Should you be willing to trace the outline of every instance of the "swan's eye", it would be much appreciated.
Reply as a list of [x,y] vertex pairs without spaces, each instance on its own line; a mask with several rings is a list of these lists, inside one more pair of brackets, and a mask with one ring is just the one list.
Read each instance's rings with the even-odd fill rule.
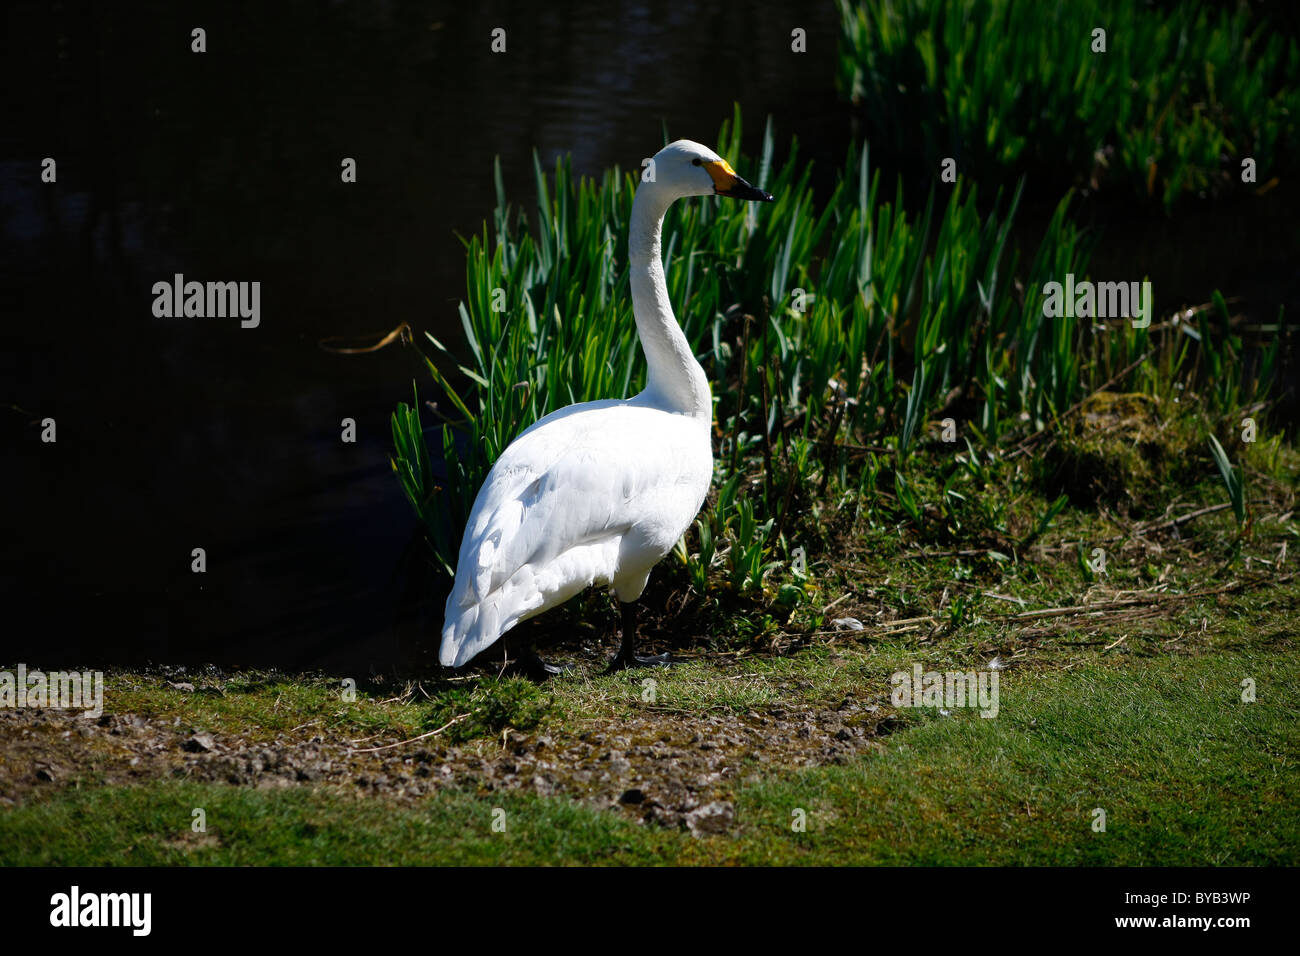
[[702,159],[697,157],[692,160],[692,165],[697,166],[702,166]]

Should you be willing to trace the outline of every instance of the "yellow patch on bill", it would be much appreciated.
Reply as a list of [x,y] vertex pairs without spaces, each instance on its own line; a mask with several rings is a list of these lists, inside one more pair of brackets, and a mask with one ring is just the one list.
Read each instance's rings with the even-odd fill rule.
[[714,181],[715,187],[719,192],[724,192],[732,187],[738,177],[734,170],[726,160],[721,160],[714,162],[708,162],[703,164]]

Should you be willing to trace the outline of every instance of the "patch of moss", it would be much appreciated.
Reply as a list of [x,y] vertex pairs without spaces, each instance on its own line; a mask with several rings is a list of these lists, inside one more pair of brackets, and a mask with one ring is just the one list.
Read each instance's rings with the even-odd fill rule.
[[1183,468],[1192,440],[1182,416],[1165,418],[1157,397],[1141,393],[1102,392],[1090,396],[1062,425],[1060,433],[1046,454],[1044,475],[1050,494],[1066,494],[1076,507],[1090,507],[1098,502],[1114,504],[1139,513],[1159,506],[1166,482]]
[[508,727],[521,730],[531,729],[541,723],[553,707],[553,700],[550,694],[532,682],[518,677],[482,681],[472,688],[453,688],[442,693],[436,700],[428,720],[431,729],[446,726],[445,736],[452,742],[461,742],[482,736],[494,736]]

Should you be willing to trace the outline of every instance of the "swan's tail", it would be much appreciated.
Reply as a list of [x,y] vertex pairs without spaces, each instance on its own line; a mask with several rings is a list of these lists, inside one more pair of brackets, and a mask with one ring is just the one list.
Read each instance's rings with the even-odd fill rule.
[[499,601],[499,595],[490,595],[484,601],[472,601],[466,606],[460,606],[458,589],[454,589],[447,602],[446,613],[439,654],[440,664],[458,669],[499,638],[502,632]]

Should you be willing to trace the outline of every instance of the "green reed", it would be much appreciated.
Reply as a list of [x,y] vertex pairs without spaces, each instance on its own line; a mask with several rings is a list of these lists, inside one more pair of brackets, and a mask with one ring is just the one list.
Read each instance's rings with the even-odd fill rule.
[[[1233,9],[1205,3],[1147,5],[1121,0],[1050,3],[1022,0],[837,0],[842,15],[838,83],[842,93],[858,106],[867,137],[892,160],[918,156],[928,170],[951,156],[963,176],[997,182],[1024,175],[1059,188],[1090,184],[1134,192],[1169,210],[1183,197],[1257,187],[1241,183],[1241,159],[1255,158],[1261,185],[1286,168],[1293,171],[1300,119],[1300,47],[1243,2]],[[1094,52],[1094,29],[1105,29],[1105,52]]]

